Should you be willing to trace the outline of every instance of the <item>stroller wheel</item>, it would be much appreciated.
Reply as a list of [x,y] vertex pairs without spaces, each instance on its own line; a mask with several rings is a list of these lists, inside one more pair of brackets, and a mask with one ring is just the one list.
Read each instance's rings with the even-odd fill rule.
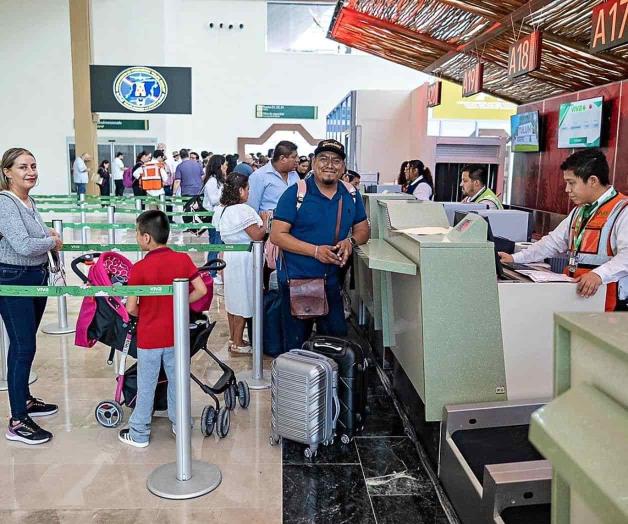
[[218,418],[216,428],[217,435],[221,438],[225,438],[229,432],[230,426],[230,411],[226,407],[222,407],[218,414]]
[[240,406],[245,409],[249,407],[250,403],[250,392],[249,387],[247,383],[240,380],[237,385],[238,391],[238,398]]
[[214,406],[206,406],[203,410],[201,417],[201,431],[203,436],[207,437],[212,435],[214,428],[216,420],[216,411]]
[[124,412],[121,405],[115,401],[109,400],[100,402],[95,409],[95,418],[100,425],[107,428],[114,428],[119,426],[124,421]]
[[224,400],[226,408],[230,411],[235,409],[236,402],[235,385],[231,385],[224,391]]

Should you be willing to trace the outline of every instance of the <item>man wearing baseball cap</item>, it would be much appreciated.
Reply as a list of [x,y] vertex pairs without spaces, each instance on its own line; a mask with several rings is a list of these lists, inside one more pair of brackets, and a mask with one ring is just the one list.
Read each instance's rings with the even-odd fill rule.
[[[345,168],[345,150],[342,144],[334,140],[323,140],[316,148],[312,165],[314,175],[288,188],[280,198],[275,211],[270,240],[281,249],[283,254],[278,265],[278,280],[282,301],[282,328],[285,350],[301,346],[310,336],[315,320],[318,334],[343,337],[347,335],[347,326],[344,314],[341,287],[340,269],[348,263],[354,247],[366,243],[369,237],[369,228],[363,202],[358,192],[353,196],[341,181]],[[328,313],[315,319],[304,320],[292,315],[289,279],[324,279]]]

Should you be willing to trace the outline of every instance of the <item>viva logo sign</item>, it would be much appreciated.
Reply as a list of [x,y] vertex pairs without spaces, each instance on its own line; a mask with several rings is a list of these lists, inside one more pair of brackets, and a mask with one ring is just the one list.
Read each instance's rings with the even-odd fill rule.
[[113,90],[115,98],[122,106],[131,111],[138,112],[149,112],[154,110],[160,106],[165,100],[168,94],[168,86],[163,76],[157,71],[149,67],[137,66],[127,68],[120,72],[114,80]]

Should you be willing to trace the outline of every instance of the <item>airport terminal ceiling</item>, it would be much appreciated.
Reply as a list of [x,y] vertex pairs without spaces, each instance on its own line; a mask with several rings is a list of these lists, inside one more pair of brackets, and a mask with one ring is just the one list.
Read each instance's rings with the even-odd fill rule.
[[[462,83],[464,70],[480,61],[484,63],[484,91],[519,104],[543,99],[566,92],[571,92],[624,79],[628,76],[628,44],[594,53],[589,48],[592,30],[592,10],[602,2],[596,0],[339,0],[328,35],[335,41],[438,77]],[[542,32],[542,56],[540,69],[512,79],[508,75],[510,45],[537,30]]]

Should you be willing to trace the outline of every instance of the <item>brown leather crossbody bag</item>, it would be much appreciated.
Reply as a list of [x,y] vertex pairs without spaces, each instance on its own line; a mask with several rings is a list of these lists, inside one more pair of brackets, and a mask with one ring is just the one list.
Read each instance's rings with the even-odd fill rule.
[[[291,313],[294,317],[305,320],[326,316],[329,311],[326,293],[326,276],[322,278],[292,279],[288,276],[288,281],[290,297]],[[343,201],[342,196],[339,200],[335,233],[334,246],[338,243],[342,214]],[[286,264],[286,272],[288,268]]]

